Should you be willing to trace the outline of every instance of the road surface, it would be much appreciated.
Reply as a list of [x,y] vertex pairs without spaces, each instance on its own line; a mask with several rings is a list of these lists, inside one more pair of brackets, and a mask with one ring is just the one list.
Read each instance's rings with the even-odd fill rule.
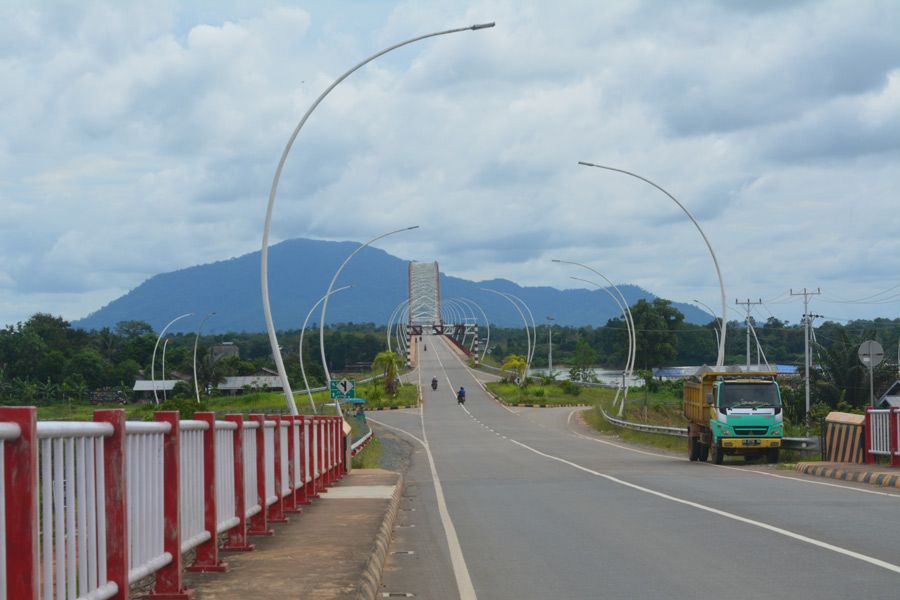
[[[375,428],[393,444],[408,443],[413,446],[401,516],[383,582],[385,593],[411,593],[420,598],[540,599],[639,598],[789,598],[793,599],[900,598],[900,495],[866,487],[815,480],[752,465],[718,466],[619,444],[591,433],[579,422],[573,409],[507,409],[488,397],[446,341],[431,336],[419,358],[425,409],[374,413]],[[467,390],[465,409],[456,405],[455,392],[462,384]],[[427,384],[434,375],[440,380],[436,393]]]

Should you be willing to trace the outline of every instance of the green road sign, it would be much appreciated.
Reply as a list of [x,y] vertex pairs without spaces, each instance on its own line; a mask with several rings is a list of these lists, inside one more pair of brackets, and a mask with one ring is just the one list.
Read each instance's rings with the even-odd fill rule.
[[330,395],[332,399],[338,399],[355,398],[355,383],[345,378],[338,381],[334,380],[330,380]]

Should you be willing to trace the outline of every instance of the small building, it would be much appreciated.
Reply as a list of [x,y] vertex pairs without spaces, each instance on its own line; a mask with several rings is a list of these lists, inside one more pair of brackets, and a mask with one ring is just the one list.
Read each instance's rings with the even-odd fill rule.
[[166,380],[135,380],[133,388],[134,400],[154,400],[154,388],[158,397],[162,398],[164,394],[172,394],[176,384],[181,383],[182,379],[170,379]]
[[239,358],[239,348],[232,342],[222,342],[222,343],[214,345],[210,348],[209,355],[213,365],[223,359],[232,357]]
[[280,378],[275,371],[263,368],[251,375],[239,376],[227,376],[224,381],[217,385],[217,389],[224,394],[231,395],[238,395],[242,394],[248,389],[253,392],[260,391],[283,391],[283,386]]

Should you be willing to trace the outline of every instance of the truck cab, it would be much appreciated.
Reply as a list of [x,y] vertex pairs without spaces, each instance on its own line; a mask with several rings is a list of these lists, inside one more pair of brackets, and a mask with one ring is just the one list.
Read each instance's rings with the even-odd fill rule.
[[774,374],[722,373],[703,373],[697,382],[685,382],[685,415],[689,421],[689,452],[691,460],[706,460],[709,455],[714,463],[721,464],[725,455],[742,455],[750,459],[765,455],[768,462],[777,462],[784,429],[781,396]]

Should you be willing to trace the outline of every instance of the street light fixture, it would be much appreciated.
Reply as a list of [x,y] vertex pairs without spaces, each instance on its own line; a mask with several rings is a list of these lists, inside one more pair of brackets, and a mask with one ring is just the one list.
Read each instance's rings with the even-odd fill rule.
[[717,367],[722,367],[724,363],[727,320],[727,305],[725,287],[717,258],[711,245],[705,233],[689,210],[671,194],[659,185],[648,179],[635,173],[626,170],[582,161],[578,161],[580,165],[598,168],[625,174],[645,182],[662,192],[672,200],[688,217],[695,226],[703,239],[711,255],[719,281],[722,305],[721,333],[718,350]]
[[197,359],[198,347],[201,330],[206,321],[212,316],[216,314],[215,312],[210,312],[201,320],[196,333],[194,346],[193,349],[193,358],[192,362],[193,366],[193,373],[196,401],[200,403],[200,397],[198,380],[197,369]]
[[512,299],[511,295],[488,288],[479,288],[483,291],[493,293],[502,297],[512,304],[522,319],[525,327],[526,333],[527,348],[526,355],[526,362],[525,375],[527,376],[530,366],[530,358],[532,354],[532,348],[531,337],[529,333],[529,324],[523,312],[516,301]]
[[692,300],[703,307],[710,312],[714,318],[719,324],[719,328],[714,328],[714,330],[716,337],[716,343],[717,347],[719,346],[720,336],[719,329],[721,326],[721,320],[716,314],[714,310],[708,305],[696,299]]
[[165,359],[167,346],[172,337],[167,337],[163,343],[162,358],[162,363],[161,367],[162,369],[162,378],[164,386],[163,389],[163,400],[166,401],[167,397],[165,385],[166,380],[165,371]]
[[[298,352],[301,373],[306,391],[314,414],[316,414],[317,410],[313,398],[305,371],[303,355],[303,344],[305,332],[308,322],[312,314],[319,305],[325,300],[326,296],[322,296],[311,308],[308,312],[303,323],[300,334],[299,347],[299,354]],[[346,285],[329,293],[334,294],[352,287],[352,285]],[[293,397],[288,402],[293,403]],[[294,405],[292,412],[297,409]]]
[[182,319],[193,315],[195,313],[186,313],[175,318],[166,325],[160,333],[156,341],[151,360],[151,380],[153,391],[155,404],[159,405],[155,376],[155,358],[160,341],[170,327],[176,322]]
[[321,93],[307,110],[293,131],[284,148],[274,175],[269,195],[262,239],[260,260],[261,264],[261,282],[262,302],[268,337],[279,376],[282,382],[284,392],[289,406],[293,406],[293,395],[280,352],[276,333],[271,313],[268,284],[268,257],[269,239],[274,205],[281,174],[291,149],[302,128],[315,109],[335,87],[357,70],[375,59],[396,49],[428,38],[466,31],[475,31],[494,27],[494,23],[490,22],[426,34],[398,43],[372,55],[351,68],[339,77]]

